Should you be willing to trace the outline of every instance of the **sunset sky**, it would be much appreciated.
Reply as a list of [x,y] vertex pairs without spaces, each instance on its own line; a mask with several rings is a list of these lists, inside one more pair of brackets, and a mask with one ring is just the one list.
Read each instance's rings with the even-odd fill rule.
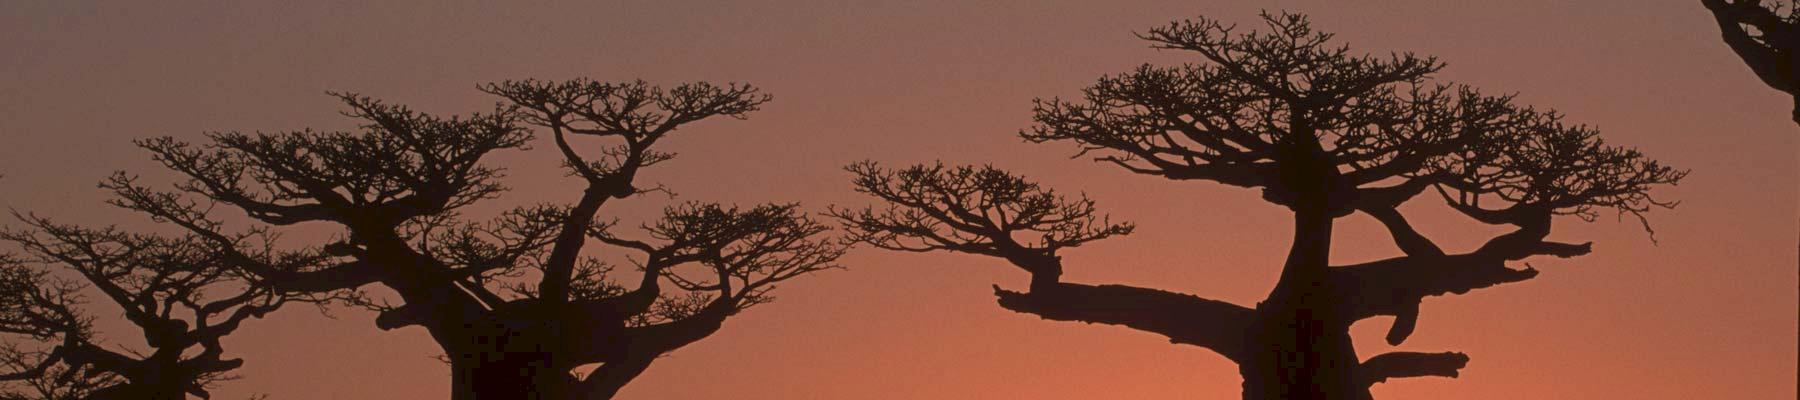
[[[1183,54],[1153,50],[1131,33],[1200,14],[1251,26],[1259,9],[1299,11],[1358,53],[1417,52],[1449,63],[1440,77],[1564,112],[1571,121],[1597,126],[1608,144],[1637,147],[1650,157],[1693,172],[1679,186],[1656,188],[1655,196],[1682,204],[1650,214],[1656,242],[1633,219],[1559,220],[1553,239],[1594,243],[1594,254],[1572,259],[1528,259],[1542,274],[1533,280],[1426,301],[1417,332],[1397,349],[1380,340],[1390,318],[1370,319],[1352,328],[1362,357],[1390,350],[1466,352],[1472,359],[1460,378],[1401,378],[1373,387],[1378,399],[1795,399],[1800,210],[1800,134],[1789,119],[1790,98],[1763,85],[1729,52],[1699,0],[1527,1],[919,1],[262,2],[9,1],[0,8],[0,206],[80,223],[156,230],[147,218],[110,208],[93,184],[114,170],[134,171],[157,183],[173,180],[129,139],[166,134],[196,141],[205,132],[352,128],[328,90],[357,92],[444,115],[490,110],[497,99],[474,90],[477,83],[516,78],[744,82],[762,87],[775,100],[747,120],[710,121],[683,129],[663,149],[681,156],[644,173],[643,180],[665,184],[680,197],[644,196],[609,205],[605,212],[633,223],[676,201],[800,202],[809,209],[870,203],[852,191],[842,166],[852,162],[991,164],[1094,199],[1115,219],[1137,222],[1137,233],[1064,252],[1067,282],[1128,284],[1178,291],[1252,307],[1274,283],[1291,237],[1289,214],[1250,191],[1204,182],[1169,182],[1074,158],[1071,144],[1024,144],[1014,133],[1029,126],[1031,99],[1073,95],[1099,77],[1140,65],[1193,61]],[[848,268],[785,283],[770,303],[731,318],[720,333],[661,359],[619,395],[624,399],[1237,399],[1241,382],[1235,366],[1218,354],[1126,328],[1050,321],[998,308],[990,285],[1023,289],[1028,277],[995,259],[945,254],[902,254],[860,247],[842,261]],[[222,384],[213,398],[329,399],[446,398],[449,372],[422,328],[377,331],[368,312],[292,307],[243,328],[226,343],[227,354],[246,359],[242,379]],[[477,214],[524,204],[572,201],[580,192],[546,142],[531,150],[500,153],[490,162],[507,168],[512,192],[477,209]],[[1453,251],[1465,250],[1496,233],[1423,196],[1405,207],[1414,225]],[[1338,221],[1332,258],[1338,265],[1400,255],[1377,223],[1360,213]],[[303,226],[286,239],[309,244],[331,230]],[[115,344],[139,341],[115,322]],[[117,319],[117,310],[98,308],[101,319]]]

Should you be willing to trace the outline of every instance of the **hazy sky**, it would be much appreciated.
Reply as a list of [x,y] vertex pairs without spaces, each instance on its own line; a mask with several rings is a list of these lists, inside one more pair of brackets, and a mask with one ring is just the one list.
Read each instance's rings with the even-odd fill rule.
[[[817,211],[829,204],[864,204],[839,167],[852,161],[990,163],[1093,198],[1116,218],[1138,222],[1138,233],[1066,252],[1067,282],[1149,285],[1252,306],[1272,286],[1288,244],[1288,214],[1246,190],[1144,177],[1070,157],[1071,146],[1022,144],[1013,133],[1029,125],[1031,98],[1072,95],[1098,77],[1148,62],[1179,63],[1185,55],[1150,50],[1130,33],[1198,14],[1251,24],[1262,7],[1310,13],[1316,25],[1363,52],[1411,51],[1440,57],[1450,65],[1441,76],[1567,113],[1571,120],[1598,126],[1609,144],[1630,146],[1693,173],[1680,185],[1655,192],[1681,207],[1652,214],[1658,245],[1631,220],[1559,221],[1556,239],[1595,242],[1595,254],[1570,260],[1530,259],[1543,273],[1533,280],[1426,302],[1418,331],[1400,350],[1467,352],[1473,360],[1458,378],[1399,379],[1374,387],[1378,399],[1795,398],[1800,145],[1786,96],[1766,88],[1728,51],[1699,1],[1067,1],[827,1],[361,2],[116,2],[5,0],[0,9],[0,205],[82,223],[145,227],[147,219],[107,208],[93,183],[118,168],[168,180],[128,139],[158,134],[194,139],[209,130],[345,129],[351,125],[325,90],[356,91],[445,115],[485,110],[496,100],[473,90],[476,83],[512,78],[750,82],[776,97],[747,121],[710,122],[685,130],[668,145],[682,157],[646,173],[687,199],[746,203],[796,200]],[[850,267],[786,284],[778,301],[732,318],[721,333],[657,361],[621,398],[850,399],[1155,399],[1236,398],[1240,382],[1234,365],[1216,354],[1124,328],[1042,320],[996,307],[989,285],[1023,288],[1027,277],[996,260],[971,256],[898,254],[860,248],[843,261]],[[270,392],[277,399],[443,398],[449,377],[422,328],[380,333],[367,313],[340,310],[331,319],[297,306],[250,324],[227,342],[227,353],[247,359],[242,378],[214,391],[223,400]],[[579,189],[554,168],[558,159],[543,147],[493,158],[509,169],[514,191],[483,209],[573,198]],[[1423,198],[1406,207],[1416,225],[1449,247],[1463,250],[1494,233]],[[1373,220],[1359,214],[1340,221],[1332,254],[1338,263],[1399,255]],[[1384,353],[1385,317],[1355,326],[1360,355]],[[671,201],[647,195],[608,210],[633,221]]]

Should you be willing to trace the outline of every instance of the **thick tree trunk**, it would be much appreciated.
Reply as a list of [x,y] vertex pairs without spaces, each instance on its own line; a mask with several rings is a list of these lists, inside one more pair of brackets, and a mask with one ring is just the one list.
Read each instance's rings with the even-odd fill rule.
[[1348,321],[1342,317],[1327,274],[1332,220],[1329,209],[1321,204],[1296,206],[1294,242],[1280,280],[1268,298],[1258,305],[1256,320],[1247,331],[1249,356],[1239,365],[1244,381],[1244,399],[1301,399],[1362,400],[1370,398],[1365,386],[1358,384],[1355,373],[1358,361],[1348,333]]
[[449,281],[430,272],[438,270],[431,260],[407,248],[396,237],[368,235],[363,238],[369,249],[366,257],[387,268],[383,275],[404,279],[384,279],[383,283],[396,291],[407,302],[402,308],[384,312],[375,322],[383,330],[415,325],[424,327],[450,359],[452,400],[513,400],[568,399],[568,366],[553,359],[558,343],[551,342],[563,338],[551,311],[538,309],[539,303],[522,303],[505,310],[488,310],[465,292],[450,285],[418,283]]
[[560,371],[542,364],[548,360],[541,357],[531,357],[539,360],[517,360],[509,359],[495,360],[468,368],[466,372],[470,378],[468,389],[471,395],[467,398],[478,400],[511,399],[542,400],[561,400],[569,398],[567,387],[568,375],[566,370]]
[[[453,400],[476,400],[513,399],[540,400],[611,399],[625,385],[642,373],[660,355],[708,336],[720,329],[723,321],[734,310],[725,302],[716,302],[703,311],[676,321],[637,327],[626,327],[622,320],[606,326],[581,325],[586,320],[550,317],[563,314],[549,312],[535,317],[503,312],[508,318],[495,317],[468,330],[471,334],[458,342],[468,349],[453,360]],[[581,364],[594,362],[602,364],[583,379],[576,379],[570,372]]]
[[187,400],[187,394],[178,385],[165,385],[161,386],[126,384],[98,390],[89,398],[95,400]]
[[512,315],[503,319],[498,311],[468,330],[457,362],[452,363],[454,380],[455,399],[482,400],[509,399],[540,400],[562,400],[571,398],[570,386],[571,380],[569,363],[557,360],[559,345],[558,339],[563,337],[556,322],[545,318],[525,315]]
[[183,377],[175,374],[182,370],[166,364],[160,365],[150,365],[124,375],[126,383],[96,391],[88,398],[96,400],[187,400],[186,382]]
[[480,364],[478,362],[458,360],[454,354],[450,363],[451,371],[451,400],[474,400],[476,395],[473,386],[474,377],[476,372],[472,366]]
[[563,400],[572,398],[570,387],[572,380],[568,367],[557,365],[546,353],[490,351],[482,353],[462,355],[459,361],[452,362],[452,400],[484,400],[507,399],[536,400]]
[[1250,334],[1251,354],[1239,365],[1243,380],[1243,398],[1249,400],[1306,399],[1361,400],[1371,399],[1366,386],[1357,380],[1358,360],[1350,339],[1347,327],[1304,307],[1266,310]]
[[102,394],[97,393],[93,398],[104,399],[184,400],[188,398],[186,390],[193,381],[192,370],[180,367],[179,352],[166,349],[160,349],[132,371],[124,375],[128,383],[113,388],[117,392]]

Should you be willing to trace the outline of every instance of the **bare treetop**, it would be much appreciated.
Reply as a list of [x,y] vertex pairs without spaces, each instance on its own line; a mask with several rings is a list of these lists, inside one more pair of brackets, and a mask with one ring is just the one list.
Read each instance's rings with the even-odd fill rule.
[[[1500,194],[1494,185],[1506,180],[1504,197],[1531,202],[1552,194],[1555,180],[1537,179],[1530,183],[1539,192],[1527,193],[1516,190],[1529,173],[1561,173],[1545,163],[1573,162],[1585,157],[1619,168],[1640,168],[1638,183],[1666,181],[1672,171],[1654,164],[1635,162],[1635,151],[1582,149],[1592,129],[1564,126],[1560,116],[1513,105],[1511,96],[1488,96],[1466,86],[1431,81],[1443,64],[1407,53],[1380,57],[1351,55],[1347,47],[1331,44],[1332,35],[1313,31],[1302,15],[1263,15],[1266,31],[1248,31],[1205,18],[1173,23],[1140,36],[1158,48],[1197,53],[1202,62],[1173,67],[1142,66],[1130,73],[1105,77],[1084,91],[1082,101],[1039,100],[1035,109],[1037,125],[1021,134],[1032,142],[1069,141],[1129,171],[1181,180],[1203,179],[1241,187],[1263,188],[1268,201],[1290,206],[1300,195],[1294,191],[1313,176],[1332,182],[1327,191],[1333,214],[1342,215],[1362,206],[1357,201],[1392,202],[1383,191],[1408,188],[1408,183],[1459,185],[1476,192]],[[1586,199],[1609,197],[1608,205],[1642,210],[1643,198],[1623,199],[1591,192],[1568,194]],[[1583,201],[1557,200],[1556,208],[1581,207]],[[1605,184],[1571,176],[1561,184]],[[1476,171],[1491,166],[1509,171],[1499,176]],[[1543,156],[1506,156],[1522,152]],[[1459,174],[1437,175],[1450,168]]]
[[[526,123],[550,129],[567,165],[581,177],[596,182],[618,181],[620,198],[632,192],[629,179],[638,167],[647,166],[672,158],[672,154],[650,151],[651,146],[683,125],[719,115],[742,119],[772,99],[753,86],[738,84],[719,86],[703,82],[681,84],[669,89],[652,86],[643,81],[620,83],[596,82],[585,78],[559,82],[548,82],[535,80],[507,81],[482,85],[480,90],[503,98],[523,109]],[[578,135],[619,138],[623,144],[605,149],[598,158],[581,156],[570,141],[569,135]]]
[[522,147],[532,136],[515,123],[516,114],[507,108],[461,118],[444,119],[354,94],[334,94],[350,108],[345,114],[364,121],[362,133],[304,131],[274,134],[210,133],[211,144],[192,145],[168,136],[137,141],[140,146],[152,152],[156,160],[191,179],[179,189],[243,209],[253,218],[280,226],[309,221],[346,222],[355,219],[385,219],[389,224],[459,208],[502,192],[499,168],[481,165],[481,158],[492,151]]
[[[1526,110],[1513,117],[1526,121],[1468,149],[1434,159],[1434,167],[1418,175],[1436,184],[1453,207],[1478,220],[1489,223],[1505,223],[1519,219],[1518,214],[1547,210],[1560,215],[1576,215],[1590,221],[1595,217],[1597,209],[1610,209],[1640,217],[1654,207],[1671,208],[1677,203],[1655,200],[1648,190],[1653,186],[1678,182],[1686,173],[1645,157],[1635,149],[1607,146],[1594,127],[1564,123],[1560,114]],[[1490,199],[1488,207],[1480,204],[1483,198]]]
[[1052,280],[1062,272],[1055,254],[1058,250],[1113,236],[1130,234],[1135,227],[1129,223],[1113,223],[1105,216],[1097,213],[1094,202],[1084,196],[1070,199],[1016,175],[991,167],[919,165],[897,170],[887,170],[872,162],[860,162],[846,168],[853,173],[857,191],[876,197],[887,203],[886,208],[832,209],[829,214],[843,222],[850,235],[847,239],[885,249],[918,252],[941,250],[1006,258],[1035,275],[1043,274]]

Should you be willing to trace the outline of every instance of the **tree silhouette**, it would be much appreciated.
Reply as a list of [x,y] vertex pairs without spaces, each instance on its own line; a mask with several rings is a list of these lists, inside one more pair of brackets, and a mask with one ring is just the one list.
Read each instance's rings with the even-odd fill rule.
[[[0,231],[0,240],[14,242],[27,255],[0,257],[0,334],[7,336],[0,357],[0,399],[185,399],[189,394],[208,399],[208,389],[244,363],[224,356],[221,341],[249,319],[261,317],[292,301],[315,302],[330,300],[331,293],[284,293],[243,272],[244,262],[279,271],[306,271],[319,258],[307,253],[274,251],[269,237],[257,232],[231,235],[229,243],[244,260],[223,259],[215,245],[192,237],[169,237],[128,233],[112,228],[97,229],[61,224],[37,216],[18,216],[32,229]],[[92,327],[91,318],[83,309],[89,287],[123,310],[125,319],[140,329],[144,348],[107,345]]]
[[1800,64],[1800,27],[1800,1],[1786,0],[1763,1],[1759,0],[1702,0],[1703,5],[1712,13],[1719,27],[1723,40],[1766,85],[1791,95],[1795,102],[1792,119],[1800,125],[1800,81],[1796,81],[1796,66]]
[[[380,311],[375,323],[381,329],[422,326],[447,355],[454,399],[608,399],[658,357],[715,333],[728,316],[771,299],[768,293],[777,283],[832,267],[844,248],[822,236],[828,229],[786,203],[742,208],[690,202],[670,207],[636,239],[598,217],[604,203],[652,191],[634,183],[639,170],[673,159],[673,155],[653,150],[654,145],[687,124],[719,116],[742,119],[770,99],[751,86],[692,83],[664,89],[641,82],[606,83],[583,80],[544,82],[528,80],[486,84],[480,88],[507,101],[491,113],[444,119],[354,94],[335,94],[363,124],[361,132],[211,133],[209,144],[193,145],[165,137],[138,142],[165,165],[188,178],[173,193],[154,190],[121,173],[104,185],[116,192],[118,204],[182,226],[200,237],[222,240],[206,211],[213,202],[240,210],[255,220],[278,227],[318,221],[342,227],[345,238],[322,246],[337,264],[305,272],[255,271],[284,291],[327,292],[378,284],[398,293],[399,306],[364,296],[357,302]],[[488,153],[524,147],[532,138],[529,126],[548,129],[565,165],[583,184],[575,204],[518,207],[489,222],[469,221],[460,210],[503,193],[501,169],[481,163]],[[582,251],[591,239],[632,255],[638,278],[619,277],[614,266]],[[584,156],[576,139],[611,140],[617,144]],[[591,366],[593,372],[577,376],[576,369]]]
[[[867,162],[850,166],[856,188],[886,204],[880,207],[832,208],[855,241],[898,251],[946,251],[999,257],[1032,276],[1026,292],[994,288],[1000,307],[1053,320],[1118,325],[1167,336],[1173,343],[1207,348],[1239,364],[1245,399],[1369,399],[1369,386],[1395,377],[1456,376],[1469,358],[1461,353],[1394,352],[1358,359],[1347,331],[1353,322],[1376,316],[1396,316],[1386,341],[1399,345],[1414,331],[1422,299],[1531,279],[1537,270],[1509,268],[1505,263],[1542,255],[1570,257],[1589,253],[1590,245],[1547,241],[1554,215],[1572,215],[1591,220],[1603,208],[1642,218],[1651,208],[1673,206],[1648,196],[1651,186],[1675,183],[1685,174],[1647,159],[1634,150],[1604,146],[1593,128],[1565,123],[1559,114],[1514,105],[1510,96],[1486,96],[1469,87],[1430,82],[1442,63],[1406,53],[1383,57],[1355,56],[1312,29],[1303,15],[1263,15],[1268,31],[1240,33],[1212,18],[1174,22],[1139,35],[1157,48],[1197,53],[1201,62],[1172,67],[1143,66],[1123,74],[1102,78],[1077,100],[1038,100],[1034,127],[1020,133],[1029,142],[1072,142],[1099,161],[1139,174],[1260,189],[1263,199],[1293,211],[1294,237],[1278,281],[1266,299],[1252,307],[1150,288],[1061,282],[1061,250],[1132,232],[1132,224],[1110,222],[1086,196],[1070,198],[997,168],[924,165],[892,170]],[[1478,222],[1516,228],[1469,252],[1448,252],[1412,228],[1397,207],[1419,195],[1442,198],[1453,209]],[[1328,266],[1333,221],[1360,211],[1384,224],[1404,256],[1354,265]]]

